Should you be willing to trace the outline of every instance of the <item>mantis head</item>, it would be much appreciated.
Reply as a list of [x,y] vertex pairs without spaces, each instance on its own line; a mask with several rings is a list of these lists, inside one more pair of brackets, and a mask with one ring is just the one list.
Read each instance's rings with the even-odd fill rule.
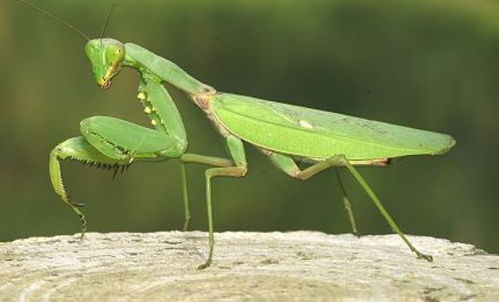
[[118,74],[121,69],[122,64],[125,57],[125,46],[120,41],[108,38],[96,39],[90,40],[86,43],[85,50],[87,56],[91,63],[95,79],[98,85],[104,89],[110,88],[111,83],[111,79]]

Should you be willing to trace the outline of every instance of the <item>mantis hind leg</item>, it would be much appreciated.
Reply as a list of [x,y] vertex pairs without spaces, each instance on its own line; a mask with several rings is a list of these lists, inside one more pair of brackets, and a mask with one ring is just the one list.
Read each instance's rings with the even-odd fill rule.
[[336,167],[334,170],[337,177],[340,188],[342,192],[345,211],[346,211],[351,225],[353,234],[357,236],[358,237],[360,237],[355,220],[352,208],[351,203],[347,195],[345,187],[340,175],[340,173]]
[[384,207],[381,202],[377,196],[367,183],[354,166],[352,166],[345,158],[344,163],[345,165],[357,181],[368,195],[378,209],[389,225],[393,231],[397,233],[411,250],[413,252],[418,256],[416,257],[432,262],[434,258],[430,255],[424,254],[418,251],[410,242],[403,233]]
[[[329,168],[334,167],[339,165],[339,158],[333,157],[324,161],[316,163],[307,168],[302,170],[290,156],[278,153],[271,153],[269,156],[273,164],[290,176],[301,180],[305,180]],[[339,172],[335,167],[335,171],[343,197],[343,202],[352,228],[352,232],[357,236],[359,236],[351,204],[340,176]]]
[[324,161],[315,164],[303,170],[299,168],[291,157],[277,153],[273,153],[269,155],[273,163],[279,168],[291,176],[300,179],[307,179],[320,172],[330,167],[336,167],[343,166],[347,168],[368,195],[385,219],[392,230],[399,235],[406,244],[419,258],[424,259],[430,262],[433,260],[432,256],[421,253],[413,246],[384,207],[380,200],[354,166],[342,155],[334,156]]

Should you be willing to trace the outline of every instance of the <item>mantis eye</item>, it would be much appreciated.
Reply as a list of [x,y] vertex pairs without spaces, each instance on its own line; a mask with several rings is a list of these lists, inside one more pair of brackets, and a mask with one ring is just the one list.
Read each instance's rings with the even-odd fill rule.
[[124,51],[124,47],[120,45],[111,45],[106,48],[105,53],[106,60],[107,64],[112,65],[116,65],[120,63],[123,60],[125,52]]

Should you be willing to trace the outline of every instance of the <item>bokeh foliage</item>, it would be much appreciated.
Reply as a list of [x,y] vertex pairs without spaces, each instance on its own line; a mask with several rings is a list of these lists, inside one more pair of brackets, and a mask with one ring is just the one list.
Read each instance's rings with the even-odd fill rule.
[[[499,252],[497,233],[499,228],[498,177],[497,163],[499,118],[499,5],[496,1],[432,0],[315,0],[303,1],[207,0],[120,1],[112,17],[106,36],[136,43],[176,62],[201,80],[220,90],[244,94],[451,134],[459,144],[445,156],[408,158],[389,168],[361,169],[406,233],[436,236],[475,244],[491,252]],[[137,77],[134,71],[124,69],[109,91],[103,91],[94,83],[83,49],[84,41],[60,25],[13,1],[3,1],[0,5],[0,94],[1,98],[0,123],[1,150],[0,169],[0,241],[23,237],[77,232],[79,227],[77,218],[52,193],[47,171],[48,152],[59,142],[79,133],[79,121],[91,115],[111,115],[146,125],[147,121],[136,100]],[[264,231],[309,229],[335,233],[349,232],[334,173],[325,173],[306,182],[291,179],[276,169],[260,154],[248,146],[249,174],[243,179],[217,179],[214,184],[216,230],[253,230]],[[64,166],[67,184],[75,199],[86,202],[90,231],[155,231],[181,228],[183,218],[178,162],[170,161],[162,164],[132,166],[128,173],[112,182],[111,174],[67,162]],[[32,2],[97,38],[112,1],[48,1]],[[186,125],[192,152],[221,156],[225,154],[220,139],[199,110],[177,91],[172,90]],[[388,227],[357,185],[345,174],[361,233],[388,233]],[[189,170],[194,229],[206,229],[203,167],[191,166]]]

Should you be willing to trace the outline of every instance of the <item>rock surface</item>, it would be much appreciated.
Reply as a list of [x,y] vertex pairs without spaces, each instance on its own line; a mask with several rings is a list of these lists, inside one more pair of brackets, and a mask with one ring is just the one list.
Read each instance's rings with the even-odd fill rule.
[[396,235],[365,236],[358,239],[352,235],[327,235],[322,233],[301,231],[286,233],[225,232],[215,234],[215,256],[213,265],[204,271],[196,270],[196,266],[202,263],[207,253],[207,234],[202,232],[116,233],[89,233],[82,243],[77,236],[65,236],[28,238],[0,244],[0,301],[253,301],[341,301],[345,300],[394,301],[499,301],[499,256],[487,254],[471,245],[427,237],[408,236],[418,249],[434,256],[432,263],[417,259]]

